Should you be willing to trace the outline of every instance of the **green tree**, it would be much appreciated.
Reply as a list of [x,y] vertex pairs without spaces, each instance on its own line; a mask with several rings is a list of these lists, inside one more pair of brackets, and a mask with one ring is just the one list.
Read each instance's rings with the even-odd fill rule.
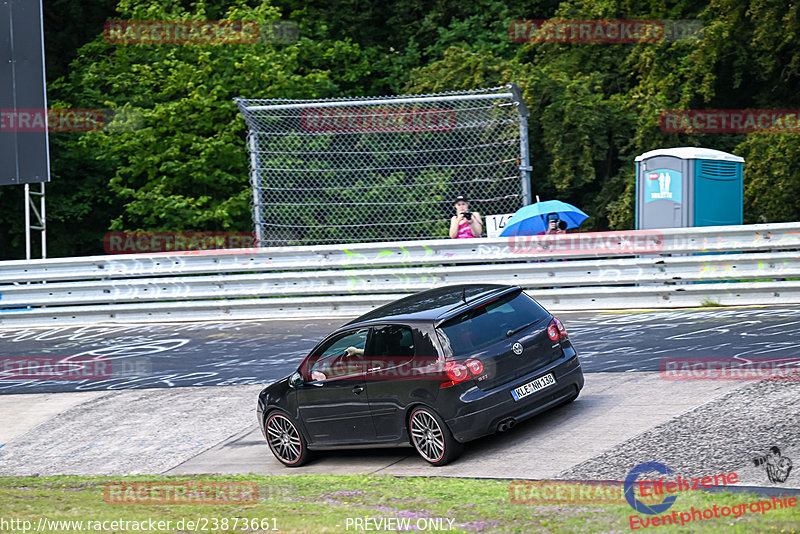
[[[89,6],[77,0],[44,0],[49,102],[56,107],[111,108],[121,117],[140,117],[139,122],[116,119],[109,129],[85,134],[55,133],[51,136],[52,184],[48,186],[49,231],[52,255],[100,253],[103,233],[108,230],[243,230],[251,228],[246,130],[232,97],[311,98],[451,91],[518,83],[528,105],[534,194],[575,203],[591,215],[584,229],[631,228],[634,223],[634,156],[658,147],[701,146],[733,152],[745,158],[745,219],[749,222],[799,220],[800,158],[797,133],[712,134],[663,132],[660,123],[662,111],[673,109],[800,109],[800,5],[770,0],[684,0],[680,2],[613,0],[437,1],[399,0],[377,3],[364,0],[100,0]],[[102,23],[108,19],[296,21],[302,37],[296,42],[231,45],[113,45],[102,40]],[[511,43],[507,32],[512,19],[698,19],[704,26],[699,38],[670,42],[627,44]],[[19,258],[22,252],[22,188],[0,189],[0,256]],[[382,185],[407,183],[425,176],[382,175]],[[330,197],[329,202],[356,202],[356,198]],[[371,199],[381,201],[384,192],[368,192]]]
[[[100,252],[103,232],[110,230],[250,230],[249,163],[245,146],[246,127],[232,99],[243,95],[267,98],[339,96],[343,88],[336,82],[355,79],[368,67],[358,46],[349,41],[319,41],[303,38],[294,43],[212,44],[113,45],[99,36],[81,49],[67,76],[50,85],[51,102],[59,107],[110,108],[140,120],[84,134],[60,134],[52,149],[54,183],[50,195],[53,254],[80,254]],[[182,9],[181,3],[146,0],[122,0],[118,7],[120,19],[190,20],[219,19],[255,21],[260,24],[279,19],[282,14],[266,2],[250,8],[245,2],[228,2],[225,11],[210,9],[206,2],[194,2],[192,12]],[[75,234],[75,226],[88,229]],[[61,241],[61,232],[71,237]]]

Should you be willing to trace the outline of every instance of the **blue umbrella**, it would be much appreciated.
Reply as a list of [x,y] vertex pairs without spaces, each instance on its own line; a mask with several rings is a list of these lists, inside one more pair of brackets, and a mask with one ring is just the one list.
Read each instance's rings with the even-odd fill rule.
[[590,216],[571,204],[556,200],[550,200],[532,204],[517,210],[501,232],[500,237],[523,235],[537,235],[546,231],[548,227],[546,218],[549,213],[556,213],[560,220],[567,222],[567,228],[576,228]]

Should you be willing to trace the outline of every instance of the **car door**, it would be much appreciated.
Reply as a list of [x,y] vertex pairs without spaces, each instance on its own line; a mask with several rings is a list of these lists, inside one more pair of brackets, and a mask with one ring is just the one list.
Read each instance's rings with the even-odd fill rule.
[[416,327],[404,325],[383,325],[373,327],[366,353],[366,385],[377,437],[378,441],[395,441],[401,439],[405,425],[405,410],[410,402],[419,401],[429,404],[435,401],[441,382],[441,378],[437,371],[438,354],[431,341],[429,334],[425,334]]
[[[304,378],[304,383],[297,388],[297,398],[299,415],[312,443],[316,445],[336,445],[354,443],[367,443],[375,440],[375,431],[364,381],[363,352],[367,343],[369,328],[359,328],[340,333],[325,341],[306,359],[300,371]],[[347,358],[342,358],[349,347],[361,353]]]

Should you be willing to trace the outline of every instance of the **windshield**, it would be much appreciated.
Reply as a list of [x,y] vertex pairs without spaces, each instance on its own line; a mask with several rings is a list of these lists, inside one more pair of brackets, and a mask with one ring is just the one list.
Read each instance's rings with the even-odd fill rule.
[[450,354],[456,357],[469,354],[506,339],[509,331],[513,332],[549,317],[549,313],[522,291],[509,294],[489,303],[467,311],[446,322],[436,330],[447,352],[448,346]]

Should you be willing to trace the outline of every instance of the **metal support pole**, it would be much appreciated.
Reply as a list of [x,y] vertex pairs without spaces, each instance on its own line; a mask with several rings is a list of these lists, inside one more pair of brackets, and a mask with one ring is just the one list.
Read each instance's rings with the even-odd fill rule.
[[520,158],[521,186],[523,202],[523,207],[532,203],[532,198],[530,178],[530,171],[531,171],[528,141],[528,126],[527,117],[521,115],[520,120]]
[[251,184],[253,192],[253,218],[255,235],[258,247],[264,247],[264,238],[261,202],[261,185],[260,174],[258,170],[258,160],[256,135],[252,134],[249,137],[251,164]]
[[40,204],[40,217],[41,237],[41,241],[42,259],[47,259],[46,238],[46,222],[45,199],[45,183],[43,182],[41,183]]
[[26,260],[31,260],[31,237],[30,233],[31,229],[30,224],[30,185],[27,183],[24,184],[24,205],[25,227],[26,251]]
[[[31,260],[31,230],[40,230],[41,246],[41,256],[43,260],[47,257],[46,248],[46,233],[45,190],[45,184],[41,182],[41,191],[30,191],[30,185],[26,183],[24,186],[25,220],[26,250],[26,259]],[[36,204],[32,196],[39,196],[39,207],[37,208]],[[36,224],[31,224],[31,209],[35,217]]]
[[530,170],[531,172],[528,137],[528,118],[530,114],[519,89],[516,84],[511,83],[507,86],[511,91],[514,102],[517,107],[520,118],[519,125],[520,147],[520,163],[519,168],[521,175],[521,186],[523,206],[531,204],[532,200],[530,176]]

